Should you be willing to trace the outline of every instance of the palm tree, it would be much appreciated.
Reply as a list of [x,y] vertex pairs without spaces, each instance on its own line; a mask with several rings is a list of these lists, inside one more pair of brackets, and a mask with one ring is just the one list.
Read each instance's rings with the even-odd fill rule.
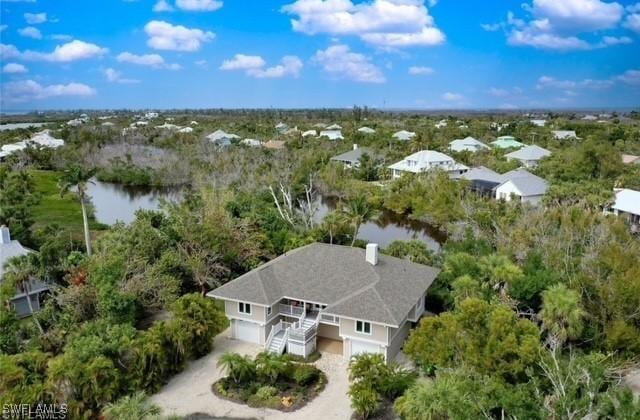
[[147,398],[144,392],[138,392],[130,396],[126,396],[113,403],[110,403],[106,405],[102,412],[103,415],[106,420],[137,420],[155,418],[160,415],[161,411],[159,407],[147,402]]
[[241,383],[242,381],[255,375],[255,366],[253,361],[248,358],[248,356],[242,356],[237,353],[229,352],[225,352],[220,358],[217,364],[217,366],[225,371],[233,380],[237,384]]
[[284,373],[290,363],[285,360],[283,356],[267,352],[262,352],[256,356],[256,369],[259,374],[269,379],[270,381],[275,382],[280,375]]
[[8,261],[4,275],[4,279],[10,284],[15,285],[20,291],[26,295],[26,299],[32,320],[41,334],[44,334],[44,330],[38,320],[34,315],[34,310],[31,298],[31,286],[34,280],[38,278],[40,274],[38,256],[32,253],[26,255],[12,258]]
[[79,166],[75,166],[65,170],[63,175],[59,181],[59,186],[62,197],[73,187],[76,186],[76,194],[80,202],[82,210],[84,233],[87,255],[91,257],[91,249],[88,216],[86,208],[86,203],[88,199],[87,190],[88,183],[92,183],[89,179],[94,175],[95,171],[92,169],[87,169]]
[[351,246],[354,246],[356,239],[358,233],[361,225],[372,218],[375,213],[373,208],[369,204],[365,195],[364,194],[360,194],[350,201],[347,206],[342,210],[351,221],[354,228]]
[[539,314],[541,319],[543,328],[549,332],[549,338],[552,345],[561,345],[568,340],[579,338],[583,328],[583,318],[585,313],[581,305],[581,299],[579,293],[573,290],[569,289],[563,284],[555,284],[542,293],[543,299],[542,308]]

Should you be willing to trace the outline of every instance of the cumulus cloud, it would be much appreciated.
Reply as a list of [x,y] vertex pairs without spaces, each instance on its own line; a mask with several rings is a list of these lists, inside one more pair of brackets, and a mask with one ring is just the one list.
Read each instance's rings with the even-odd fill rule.
[[640,70],[628,70],[623,74],[616,77],[616,79],[625,83],[636,86],[640,86]]
[[582,88],[595,89],[602,89],[610,87],[613,83],[613,81],[608,79],[584,79],[579,81],[567,80],[562,80],[549,76],[542,76],[537,80],[536,89],[541,90],[551,88],[559,90],[571,91]]
[[96,94],[96,90],[88,85],[80,83],[59,84],[44,86],[33,80],[25,80],[21,81],[10,82],[2,85],[3,98],[10,102],[24,102],[34,100],[40,100],[53,97],[70,96],[90,96]]
[[113,83],[128,84],[132,84],[139,83],[140,80],[123,78],[122,73],[112,68],[106,68],[103,73],[108,81]]
[[138,55],[128,52],[121,52],[116,58],[117,62],[128,63],[138,65],[151,67],[156,69],[163,68],[171,70],[177,70],[182,69],[180,65],[176,63],[167,63],[161,55],[157,54],[150,54]]
[[55,40],[62,41],[68,41],[73,39],[73,37],[69,35],[65,34],[53,34],[55,35],[51,35],[51,38]]
[[266,62],[262,57],[240,54],[236,54],[233,59],[228,60],[224,60],[220,67],[221,70],[240,70],[245,72],[248,76],[256,78],[279,78],[287,76],[297,77],[302,69],[303,65],[302,61],[297,56],[285,56],[281,59],[280,64],[270,67],[266,67]]
[[8,44],[1,44],[0,42],[0,59],[3,60],[11,59],[20,57],[21,53],[20,52],[14,45]]
[[202,44],[211,40],[215,37],[215,33],[208,31],[204,31],[200,29],[193,29],[178,25],[173,25],[167,22],[154,20],[146,24],[144,29],[149,37],[147,45],[155,49],[162,50],[183,51],[190,52],[197,51],[201,48]]
[[337,44],[329,47],[325,50],[320,50],[316,52],[312,59],[314,63],[320,65],[326,73],[333,77],[340,79],[346,79],[360,82],[371,83],[384,83],[386,80],[382,72],[377,66],[370,62],[369,58],[362,54],[352,52],[347,45]]
[[434,72],[433,68],[429,67],[421,66],[413,66],[409,67],[408,72],[411,75],[429,75],[434,73]]
[[183,10],[188,11],[214,11],[220,9],[223,5],[223,1],[209,0],[176,0],[176,7]]
[[448,102],[459,102],[463,100],[464,98],[462,94],[450,92],[445,92],[441,97],[442,97],[442,99]]
[[536,48],[565,51],[572,50],[584,50],[621,44],[619,43],[608,43],[604,40],[594,45],[579,36],[583,34],[615,28],[620,22],[624,13],[624,8],[616,2],[606,2],[599,0],[533,0],[531,4],[525,3],[522,8],[531,15],[528,21],[517,18],[510,12],[508,16],[506,26],[509,27],[508,43],[515,46],[528,46]]
[[31,25],[43,23],[47,21],[47,14],[45,13],[35,13],[37,14],[29,13],[25,13],[24,16],[26,22]]
[[493,24],[481,24],[481,28],[486,31],[490,32],[494,32],[500,30],[502,26],[500,23],[495,23]]
[[32,51],[26,51],[20,54],[24,59],[31,60],[39,60],[53,62],[69,62],[91,58],[100,57],[107,53],[108,49],[100,47],[98,45],[78,40],[74,40],[65,44],[56,46],[53,52],[49,53],[45,53]]
[[174,8],[165,0],[160,0],[155,3],[155,4],[152,9],[155,12],[170,12],[174,10]]
[[23,65],[18,63],[8,63],[3,66],[2,71],[3,73],[8,74],[17,74],[24,73],[28,72],[27,68]]
[[35,39],[42,39],[42,36],[41,31],[34,27],[24,27],[26,28],[19,29],[18,32],[21,36],[30,38]]
[[422,0],[374,0],[370,2],[354,3],[350,0],[299,0],[283,7],[281,11],[296,17],[291,20],[292,27],[295,31],[311,35],[319,34],[340,35],[351,35],[356,36],[366,42],[382,48],[389,49],[417,46],[428,46],[442,44],[445,39],[444,33],[436,27],[434,20]]
[[625,20],[623,24],[624,27],[633,31],[637,33],[640,33],[640,4],[639,2],[636,6],[638,7],[637,13],[633,13],[628,15]]

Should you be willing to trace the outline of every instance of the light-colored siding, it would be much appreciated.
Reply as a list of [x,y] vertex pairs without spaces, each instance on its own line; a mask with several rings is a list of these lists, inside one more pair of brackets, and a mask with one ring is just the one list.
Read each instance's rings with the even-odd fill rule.
[[265,321],[266,308],[261,306],[251,305],[251,313],[250,315],[238,312],[238,302],[234,301],[225,301],[225,311],[228,317],[230,317],[249,320],[263,324]]
[[389,329],[389,333],[391,341],[387,349],[386,354],[387,362],[393,361],[403,345],[409,333],[411,325],[411,322],[407,321],[398,329]]
[[350,319],[340,318],[340,335],[352,337],[356,339],[366,340],[379,342],[385,344],[387,343],[387,327],[379,324],[371,323],[372,328],[372,332],[370,335],[357,332],[356,333],[355,326],[356,321]]
[[318,336],[336,340],[340,340],[339,328],[336,326],[323,324],[319,324],[317,334]]

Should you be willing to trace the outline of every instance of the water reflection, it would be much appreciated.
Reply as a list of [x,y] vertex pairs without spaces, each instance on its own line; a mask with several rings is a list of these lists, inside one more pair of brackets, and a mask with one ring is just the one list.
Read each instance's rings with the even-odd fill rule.
[[[387,246],[392,242],[396,240],[419,240],[425,242],[429,249],[438,250],[440,246],[447,239],[444,234],[428,223],[410,219],[403,215],[387,210],[383,210],[377,219],[369,221],[361,226],[357,237],[370,242],[377,243],[383,248]],[[315,220],[320,221],[330,212],[342,205],[337,197],[330,197],[321,196],[319,199],[319,205]]]

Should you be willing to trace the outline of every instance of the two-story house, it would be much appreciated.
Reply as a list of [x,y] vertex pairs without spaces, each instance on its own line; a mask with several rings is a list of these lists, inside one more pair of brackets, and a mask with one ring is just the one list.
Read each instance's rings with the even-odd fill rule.
[[226,315],[231,321],[231,337],[237,339],[264,345],[265,349],[277,353],[288,352],[306,357],[318,347],[337,349],[347,358],[363,352],[383,354],[387,360],[393,360],[402,347],[412,325],[419,320],[425,310],[426,292],[440,271],[435,268],[380,254],[376,244],[368,244],[366,250],[344,246],[315,243],[288,252],[210,292],[206,295],[224,301]]
[[452,157],[440,152],[429,150],[422,150],[406,157],[402,160],[393,164],[388,167],[392,172],[392,178],[399,178],[403,173],[420,173],[437,169],[446,171],[453,175],[458,175],[466,172],[469,168],[462,164],[456,162]]

